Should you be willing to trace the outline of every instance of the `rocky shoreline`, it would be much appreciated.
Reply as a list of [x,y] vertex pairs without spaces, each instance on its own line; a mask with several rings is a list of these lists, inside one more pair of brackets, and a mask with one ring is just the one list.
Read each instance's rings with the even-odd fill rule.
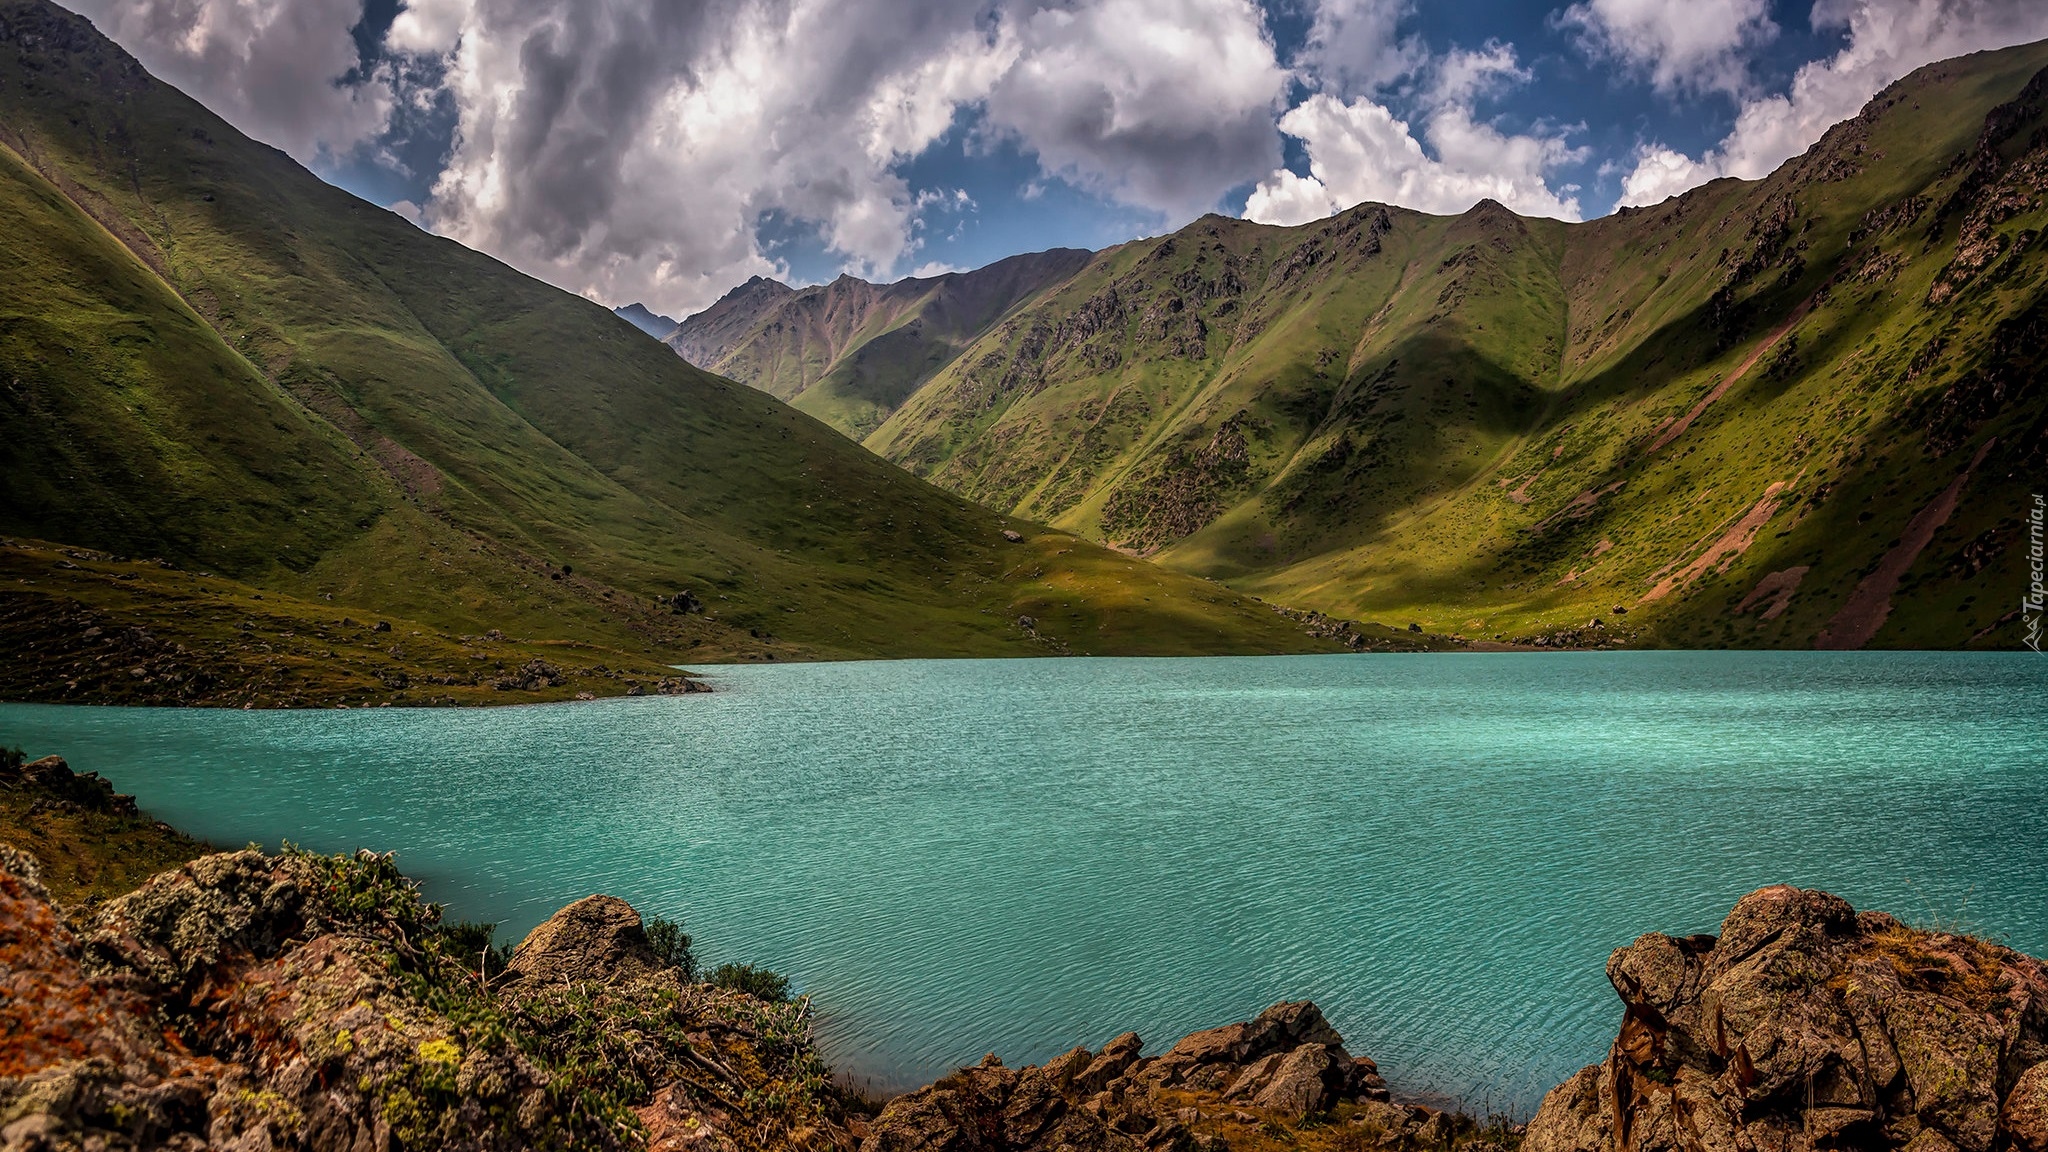
[[600,894],[569,904],[504,956],[473,926],[448,924],[386,856],[212,851],[185,839],[163,847],[190,857],[120,894],[78,880],[71,899],[54,896],[45,869],[74,867],[37,815],[97,813],[96,836],[153,823],[107,783],[49,758],[0,773],[2,808],[0,856],[0,1150],[656,1149],[668,1152],[1361,1152],[1377,1149],[1561,1152],[1901,1149],[1913,1152],[2048,1152],[2048,970],[2036,959],[1971,937],[1919,930],[1816,891],[1768,887],[1740,900],[1716,937],[1647,935],[1614,953],[1607,972],[1623,1003],[1623,1023],[1608,1056],[1553,1090],[1525,1128],[1393,1100],[1374,1061],[1350,1051],[1313,1002],[1278,1003],[1253,1019],[1192,1033],[1151,1057],[1135,1033],[1017,1069],[994,1056],[884,1103],[838,1086],[811,1040],[809,1000],[698,981],[623,902]]

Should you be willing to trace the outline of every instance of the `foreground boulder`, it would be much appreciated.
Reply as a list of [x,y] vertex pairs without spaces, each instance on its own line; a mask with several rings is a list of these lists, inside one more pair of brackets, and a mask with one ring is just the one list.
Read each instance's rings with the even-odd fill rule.
[[2038,960],[1973,938],[1911,929],[1882,912],[1859,913],[1834,895],[1781,886],[1760,890],[1737,903],[1718,937],[1647,935],[1613,954],[1606,970],[1626,1006],[1620,1032],[1605,1062],[1588,1067],[1549,1094],[1528,1128],[1524,1152],[1720,1152],[1724,1150],[1909,1149],[1913,1152],[2048,1152],[2048,974]]
[[594,895],[569,904],[531,932],[516,949],[504,975],[507,982],[525,981],[537,984],[591,982],[608,984],[650,975],[660,968],[639,915],[625,901],[606,895]]

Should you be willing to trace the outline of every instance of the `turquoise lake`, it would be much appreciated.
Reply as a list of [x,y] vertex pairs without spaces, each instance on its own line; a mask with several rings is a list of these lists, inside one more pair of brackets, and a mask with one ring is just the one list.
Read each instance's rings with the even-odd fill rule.
[[1710,932],[1740,894],[1774,881],[1824,888],[1915,922],[1967,928],[2039,955],[2048,950],[2048,669],[2034,654],[1592,653],[1155,660],[944,661],[707,668],[716,694],[490,710],[240,712],[0,706],[0,739],[108,775],[157,815],[222,844],[289,839],[323,850],[390,849],[456,917],[502,921],[517,935],[569,900],[600,890],[688,924],[703,960],[762,962],[814,995],[833,1062],[880,1088],[907,1087],[992,1051],[1017,1064],[1136,1028],[1154,1052],[1188,1030],[1243,1018],[1279,998],[1315,998],[1357,1052],[1374,1057],[1397,1089],[1527,1116],[1546,1088],[1604,1053],[1620,1013],[1602,970],[1607,953],[1645,931]]

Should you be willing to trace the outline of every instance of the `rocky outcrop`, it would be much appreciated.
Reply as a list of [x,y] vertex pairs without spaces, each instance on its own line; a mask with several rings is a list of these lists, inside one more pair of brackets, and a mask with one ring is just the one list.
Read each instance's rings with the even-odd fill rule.
[[1914,1152],[1991,1152],[2003,1148],[2048,1150],[2048,974],[2038,960],[1973,938],[1911,929],[1882,912],[1858,912],[1833,895],[1783,886],[1760,890],[1737,903],[1718,937],[1647,935],[1613,954],[1606,970],[1626,1009],[1610,1056],[1550,1092],[1528,1129],[1525,1152],[1713,1152],[1755,1149],[1910,1149]]
[[494,975],[385,857],[242,852],[203,856],[72,922],[51,902],[30,859],[0,844],[0,1149],[370,1150],[689,1147],[711,1152],[853,1147],[823,1065],[810,1045],[803,1003],[776,1003],[686,980],[655,961],[637,915],[621,901],[599,896],[574,903],[530,936],[506,975]]
[[15,755],[0,754],[0,789],[38,792],[45,802],[61,808],[133,816],[138,812],[134,797],[116,792],[111,782],[94,773],[76,774],[61,757],[49,756],[24,763]]
[[1385,1104],[1388,1093],[1372,1062],[1346,1053],[1341,1039],[1312,1002],[1277,1004],[1253,1020],[1189,1034],[1157,1058],[1142,1057],[1142,1040],[1134,1033],[1119,1035],[1098,1052],[1078,1047],[1040,1066],[1010,1069],[993,1057],[889,1103],[872,1124],[861,1152],[1182,1152],[1228,1145],[1220,1126],[1271,1124],[1294,1126],[1346,1104],[1397,1113],[1406,1121],[1407,1110]]

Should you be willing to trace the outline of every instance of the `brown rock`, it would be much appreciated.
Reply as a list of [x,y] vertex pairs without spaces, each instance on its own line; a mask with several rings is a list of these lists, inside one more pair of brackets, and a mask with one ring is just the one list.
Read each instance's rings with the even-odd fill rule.
[[1162,1096],[1161,1091],[1215,1093],[1211,1108],[1226,1094],[1247,1099],[1266,1114],[1236,1113],[1242,1122],[1299,1121],[1344,1100],[1376,1106],[1387,1094],[1372,1062],[1344,1054],[1340,1038],[1311,1002],[1275,1004],[1255,1020],[1189,1034],[1158,1059],[1142,1058],[1140,1037],[1128,1032],[1110,1041],[1099,1054],[1078,1047],[1041,1066],[1009,1071],[993,1058],[891,1102],[870,1127],[861,1152],[1194,1152],[1221,1147],[1221,1136],[1196,1130],[1204,1115],[1182,1095]]
[[1271,1053],[1240,1067],[1231,1066],[1228,1070],[1233,1073],[1222,1090],[1222,1094],[1227,1100],[1256,1095],[1270,1080],[1284,1058],[1284,1054]]
[[699,1108],[689,1093],[679,1085],[671,1084],[660,1089],[648,1104],[635,1110],[647,1132],[647,1152],[737,1152],[738,1147],[716,1122],[725,1119]]
[[2004,1101],[2001,1116],[2003,1127],[2013,1146],[2019,1152],[2048,1152],[2048,1060],[2033,1065],[2021,1075]]
[[11,768],[0,759],[0,789],[19,789],[41,794],[63,807],[130,816],[139,814],[133,797],[116,793],[112,784],[95,773],[75,774],[65,760],[57,756],[48,756]]
[[526,936],[514,953],[505,975],[510,979],[542,983],[613,983],[651,974],[660,967],[646,936],[640,916],[624,901],[605,895],[592,895],[563,908]]
[[1245,1027],[1244,1040],[1249,1055],[1259,1055],[1274,1051],[1289,1051],[1301,1044],[1312,1043],[1332,1047],[1341,1046],[1342,1038],[1327,1022],[1316,1005],[1310,1001],[1280,1003],[1268,1008]]
[[1170,1049],[1165,1058],[1186,1063],[1202,1063],[1239,1062],[1243,1059],[1245,1024],[1236,1023],[1193,1033],[1183,1038]]
[[1292,1123],[1298,1123],[1309,1115],[1321,1111],[1325,1102],[1324,1078],[1332,1063],[1328,1048],[1320,1043],[1303,1043],[1283,1057],[1266,1085],[1252,1100],[1254,1106],[1266,1109]]
[[1137,1061],[1143,1043],[1135,1032],[1126,1032],[1111,1040],[1097,1057],[1084,1069],[1073,1077],[1072,1089],[1082,1095],[1091,1095],[1102,1090],[1119,1077]]

